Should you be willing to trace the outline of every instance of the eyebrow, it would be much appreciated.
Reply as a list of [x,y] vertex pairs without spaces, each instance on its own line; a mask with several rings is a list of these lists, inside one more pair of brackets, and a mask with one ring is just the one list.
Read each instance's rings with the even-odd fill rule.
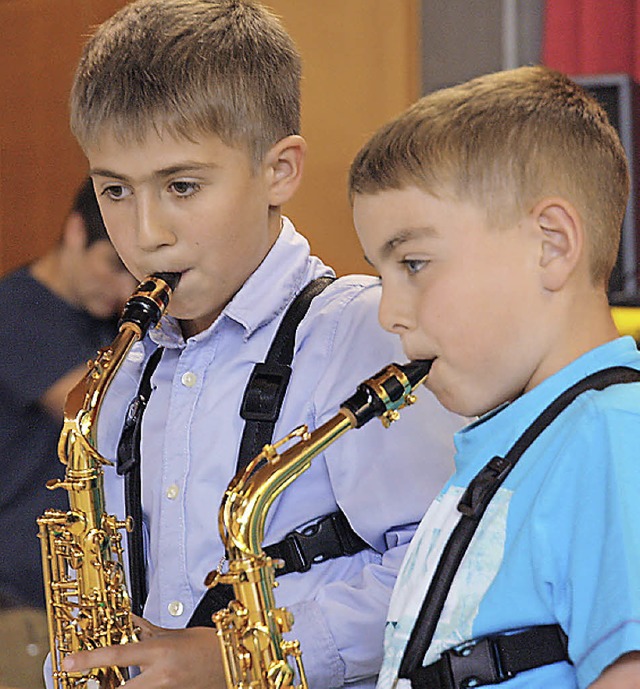
[[[153,171],[151,176],[157,178],[165,178],[175,174],[190,171],[196,171],[215,168],[215,164],[207,163],[199,163],[191,161],[185,161],[185,162],[169,166]],[[99,176],[112,178],[124,181],[129,178],[126,176],[111,170],[103,168],[92,168],[88,174]]]
[[380,252],[381,258],[385,259],[389,257],[392,252],[399,246],[412,240],[424,237],[434,237],[438,236],[438,232],[432,226],[424,226],[420,227],[414,227],[404,228],[400,230],[386,241],[381,248]]
[[[416,227],[403,228],[385,242],[381,248],[380,253],[381,260],[387,259],[397,247],[407,242],[420,237],[435,237],[439,235],[436,229],[430,226]],[[364,253],[363,258],[368,264],[375,268],[373,261]]]

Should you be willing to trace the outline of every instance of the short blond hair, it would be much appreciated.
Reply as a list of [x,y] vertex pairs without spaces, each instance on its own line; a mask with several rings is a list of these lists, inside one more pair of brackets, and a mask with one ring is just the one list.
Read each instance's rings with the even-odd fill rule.
[[141,141],[151,129],[189,138],[199,134],[216,134],[228,145],[243,146],[257,163],[278,140],[300,131],[300,93],[301,59],[293,41],[273,14],[250,0],[138,0],[127,5],[100,26],[85,47],[76,72],[70,100],[71,128],[83,149],[95,143],[106,128],[119,142]]
[[351,167],[349,179],[349,196],[414,186],[436,195],[448,192],[458,199],[471,201],[486,209],[490,220],[498,226],[531,208],[536,201],[546,196],[559,195],[572,203],[580,214],[586,228],[592,282],[607,281],[616,262],[621,228],[629,192],[629,176],[625,154],[618,135],[601,106],[578,85],[558,72],[538,66],[494,73],[427,95],[378,131],[358,153]]

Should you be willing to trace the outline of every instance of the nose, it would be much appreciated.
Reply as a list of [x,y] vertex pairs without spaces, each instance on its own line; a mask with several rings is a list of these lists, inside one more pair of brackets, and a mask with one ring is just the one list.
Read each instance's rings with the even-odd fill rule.
[[389,332],[402,336],[411,328],[410,307],[408,296],[395,288],[389,283],[383,283],[378,315],[379,321],[382,327]]
[[153,251],[165,246],[174,245],[176,237],[169,223],[162,210],[160,199],[156,198],[153,193],[139,195],[136,209],[137,235],[137,241],[140,248],[144,251]]

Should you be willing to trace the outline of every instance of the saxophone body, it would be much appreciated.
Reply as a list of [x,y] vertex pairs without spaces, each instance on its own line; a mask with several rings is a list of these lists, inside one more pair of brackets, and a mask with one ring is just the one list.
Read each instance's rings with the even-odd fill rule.
[[64,480],[53,479],[47,482],[48,489],[67,489],[70,511],[48,510],[38,519],[42,556],[48,631],[55,689],[110,689],[123,685],[128,677],[126,668],[109,667],[96,668],[87,674],[65,672],[61,667],[62,660],[71,653],[104,646],[128,643],[137,640],[131,614],[131,605],[125,582],[121,531],[134,528],[130,518],[120,521],[105,511],[102,466],[110,463],[96,451],[97,419],[104,396],[114,376],[134,343],[144,337],[149,328],[158,322],[179,279],[179,274],[154,274],[142,282],[125,305],[117,334],[111,345],[100,350],[83,378],[67,395],[63,426],[58,445],[58,457],[66,467]]
[[426,379],[431,361],[416,361],[403,366],[392,364],[358,386],[356,393],[342,404],[337,414],[313,432],[301,426],[275,444],[266,446],[229,484],[219,509],[219,530],[227,552],[228,570],[223,573],[220,568],[210,573],[205,582],[209,588],[220,583],[232,585],[235,598],[228,607],[214,614],[213,619],[221,646],[228,689],[308,689],[299,642],[284,639],[283,634],[292,630],[293,616],[287,609],[276,607],[273,590],[276,586],[275,573],[278,563],[266,555],[262,548],[266,516],[276,497],[310,467],[312,459],[350,429],[360,427],[375,417],[380,417],[385,427],[398,418],[400,408],[416,401],[412,391]]

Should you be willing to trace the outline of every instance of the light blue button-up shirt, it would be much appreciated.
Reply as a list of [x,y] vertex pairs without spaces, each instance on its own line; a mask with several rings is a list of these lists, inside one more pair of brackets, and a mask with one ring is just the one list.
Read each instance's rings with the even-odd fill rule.
[[[145,342],[135,345],[110,387],[100,414],[98,449],[105,457],[114,458],[125,409],[136,392],[145,360],[158,343],[166,349],[152,380],[153,392],[144,417],[142,436],[142,500],[145,523],[149,594],[144,615],[155,624],[172,628],[184,627],[205,591],[204,579],[224,554],[217,523],[219,502],[234,472],[244,423],[238,412],[247,381],[255,363],[263,361],[284,313],[296,294],[312,279],[333,272],[310,253],[308,243],[285,218],[281,234],[269,254],[208,330],[184,341],[175,322],[166,316]],[[280,576],[275,601],[291,610],[296,618],[291,636],[301,640],[304,663],[312,688],[340,687],[346,681],[372,687],[382,659],[384,621],[390,594],[408,540],[431,501],[452,471],[452,435],[462,422],[443,410],[424,387],[415,406],[402,410],[400,420],[385,430],[376,418],[361,429],[347,433],[312,461],[312,466],[277,499],[267,517],[265,544],[277,542],[292,530],[341,508],[356,531],[374,548],[313,566],[308,573]],[[334,415],[359,384],[392,361],[405,362],[398,338],[383,332],[376,319],[381,286],[370,276],[351,276],[337,280],[316,297],[297,332],[292,375],[273,441],[305,422],[312,431]],[[122,479],[108,466],[105,473],[107,511],[120,515],[124,513]]]

